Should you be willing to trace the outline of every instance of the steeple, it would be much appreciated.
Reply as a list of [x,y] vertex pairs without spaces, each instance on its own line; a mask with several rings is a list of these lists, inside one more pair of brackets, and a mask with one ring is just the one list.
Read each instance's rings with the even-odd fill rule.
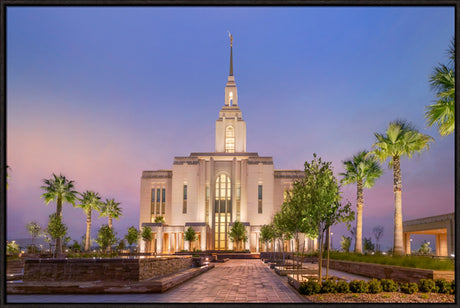
[[231,34],[230,33],[229,31],[230,43],[230,69],[229,76],[233,76],[233,63],[232,48],[232,44],[233,38]]
[[233,43],[233,36],[232,36],[229,31],[230,43],[230,69],[228,79],[225,90],[225,106],[238,106],[238,102],[237,91],[235,80],[233,73],[233,55],[232,51]]
[[231,153],[240,152],[246,152],[246,124],[242,117],[242,113],[238,106],[238,98],[237,89],[234,76],[233,75],[233,56],[232,52],[233,38],[229,32],[230,42],[230,70],[226,86],[225,87],[225,104],[219,112],[219,117],[216,121],[215,148],[217,152]]

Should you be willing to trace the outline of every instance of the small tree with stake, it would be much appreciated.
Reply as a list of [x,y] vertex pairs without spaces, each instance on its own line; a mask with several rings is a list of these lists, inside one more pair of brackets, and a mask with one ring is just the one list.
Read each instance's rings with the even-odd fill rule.
[[297,191],[298,196],[305,205],[304,223],[311,226],[307,229],[318,232],[319,251],[318,278],[321,284],[322,272],[322,254],[324,234],[330,227],[340,222],[347,222],[347,228],[351,227],[349,222],[354,220],[354,213],[351,209],[351,204],[349,203],[343,206],[339,201],[341,200],[339,184],[332,171],[331,162],[324,162],[314,154],[314,160],[310,162],[305,162],[305,178],[301,180],[304,181],[302,188]]
[[[67,233],[67,229],[68,229],[66,225],[62,223],[61,217],[57,214],[53,214],[49,216],[49,222],[47,227],[45,231],[49,236],[51,239],[56,240],[56,239],[64,237]],[[60,248],[56,246],[55,247],[54,254],[54,258],[56,255],[56,251]]]
[[41,226],[36,222],[34,221],[32,221],[26,225],[26,227],[27,231],[31,234],[32,240],[31,244],[32,252],[33,253],[35,253],[36,249],[34,242],[35,240],[40,234],[42,230]]
[[138,230],[133,226],[132,226],[128,228],[128,234],[125,235],[125,239],[126,239],[130,247],[130,252],[132,253],[133,248],[132,245],[137,242],[140,236],[139,230]]
[[235,221],[229,233],[229,238],[230,238],[232,242],[236,242],[236,251],[239,251],[239,244],[241,241],[245,242],[249,239],[246,232],[245,227],[241,222],[237,221]]
[[110,226],[106,224],[103,224],[100,228],[98,232],[98,236],[96,240],[96,242],[101,248],[104,252],[108,250],[111,246],[111,245],[115,244],[118,240],[116,237],[116,234]]
[[379,241],[382,235],[383,235],[384,227],[380,225],[377,226],[373,228],[373,233],[376,240],[376,250],[377,252],[380,251],[380,246]]
[[191,251],[191,246],[193,241],[195,241],[197,237],[196,234],[195,230],[191,227],[188,227],[188,228],[184,234],[184,236],[185,240],[189,242],[189,251]]
[[151,242],[153,238],[153,235],[152,230],[150,226],[144,226],[142,229],[141,236],[145,243],[147,247],[146,248],[146,252],[150,252],[151,248]]

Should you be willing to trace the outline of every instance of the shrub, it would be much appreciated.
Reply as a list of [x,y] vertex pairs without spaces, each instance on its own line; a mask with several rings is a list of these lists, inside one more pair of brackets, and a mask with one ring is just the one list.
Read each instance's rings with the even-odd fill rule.
[[418,287],[420,292],[436,292],[437,287],[434,281],[430,279],[421,279],[419,282]]
[[398,287],[397,283],[396,283],[391,279],[384,279],[380,280],[384,292],[396,292],[398,291]]
[[455,292],[455,280],[452,280],[451,285],[451,291],[453,295]]
[[336,291],[339,293],[349,293],[350,291],[349,287],[349,283],[345,281],[338,281],[336,285]]
[[373,280],[368,281],[367,286],[368,284],[368,293],[374,293],[372,294],[380,293],[384,290],[383,289],[380,281],[376,279],[371,279]]
[[307,295],[311,295],[319,293],[321,290],[321,285],[315,280],[308,280],[310,281],[300,283],[299,292],[301,294]]
[[434,281],[436,285],[438,294],[439,293],[443,293],[447,294],[451,293],[451,283],[450,283],[444,279],[435,279]]
[[400,285],[400,289],[402,293],[411,294],[418,292],[418,287],[416,283],[401,283]]
[[351,292],[356,293],[366,293],[368,290],[368,286],[366,282],[361,280],[354,280],[350,282],[349,287]]
[[321,293],[336,293],[336,283],[335,281],[331,279],[326,279],[328,280],[324,280],[321,287]]

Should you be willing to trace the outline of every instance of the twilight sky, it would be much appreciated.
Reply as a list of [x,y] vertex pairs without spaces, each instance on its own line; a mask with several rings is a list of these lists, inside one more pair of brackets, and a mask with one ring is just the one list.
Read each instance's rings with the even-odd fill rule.
[[[214,151],[214,125],[223,104],[229,61],[228,29],[234,37],[234,73],[238,89],[240,109],[247,124],[247,150],[263,156],[273,156],[276,169],[303,169],[304,162],[312,159],[314,151],[325,160],[332,161],[336,174],[343,172],[342,161],[363,149],[370,149],[375,139],[374,132],[383,132],[391,121],[401,117],[411,122],[422,132],[436,138],[429,151],[402,161],[403,220],[454,212],[454,136],[441,137],[434,128],[427,128],[423,108],[434,101],[436,95],[429,89],[428,78],[435,64],[447,62],[446,50],[454,33],[454,7],[251,7],[239,8],[181,7],[7,7],[7,163],[11,166],[7,202],[7,239],[30,237],[25,228],[27,221],[36,220],[44,227],[50,214],[55,211],[55,203],[46,206],[40,197],[42,180],[58,172],[75,181],[77,191],[94,190],[121,203],[124,216],[113,224],[120,238],[130,225],[138,226],[141,174],[143,170],[171,169],[174,156],[185,156],[192,152]],[[372,228],[379,224],[385,227],[381,248],[390,248],[393,240],[393,211],[392,172],[384,163],[385,174],[364,195],[363,237],[373,237]],[[65,203],[63,216],[72,238],[80,240],[86,229],[85,215],[81,209]],[[337,247],[341,235],[350,235],[343,225],[333,227],[333,246]],[[355,204],[356,186],[343,186],[343,198]],[[96,237],[98,227],[108,220],[93,213],[92,238]],[[415,247],[425,238],[416,237]]]

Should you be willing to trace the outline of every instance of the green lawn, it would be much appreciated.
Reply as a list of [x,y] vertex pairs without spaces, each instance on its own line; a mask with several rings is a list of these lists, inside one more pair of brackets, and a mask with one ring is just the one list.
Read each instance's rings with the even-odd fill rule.
[[377,254],[373,255],[367,255],[351,253],[334,252],[330,252],[330,258],[333,259],[360,262],[380,264],[391,265],[415,268],[419,268],[437,270],[444,270],[455,271],[455,266],[453,259],[441,259],[433,258],[429,256],[394,256]]

